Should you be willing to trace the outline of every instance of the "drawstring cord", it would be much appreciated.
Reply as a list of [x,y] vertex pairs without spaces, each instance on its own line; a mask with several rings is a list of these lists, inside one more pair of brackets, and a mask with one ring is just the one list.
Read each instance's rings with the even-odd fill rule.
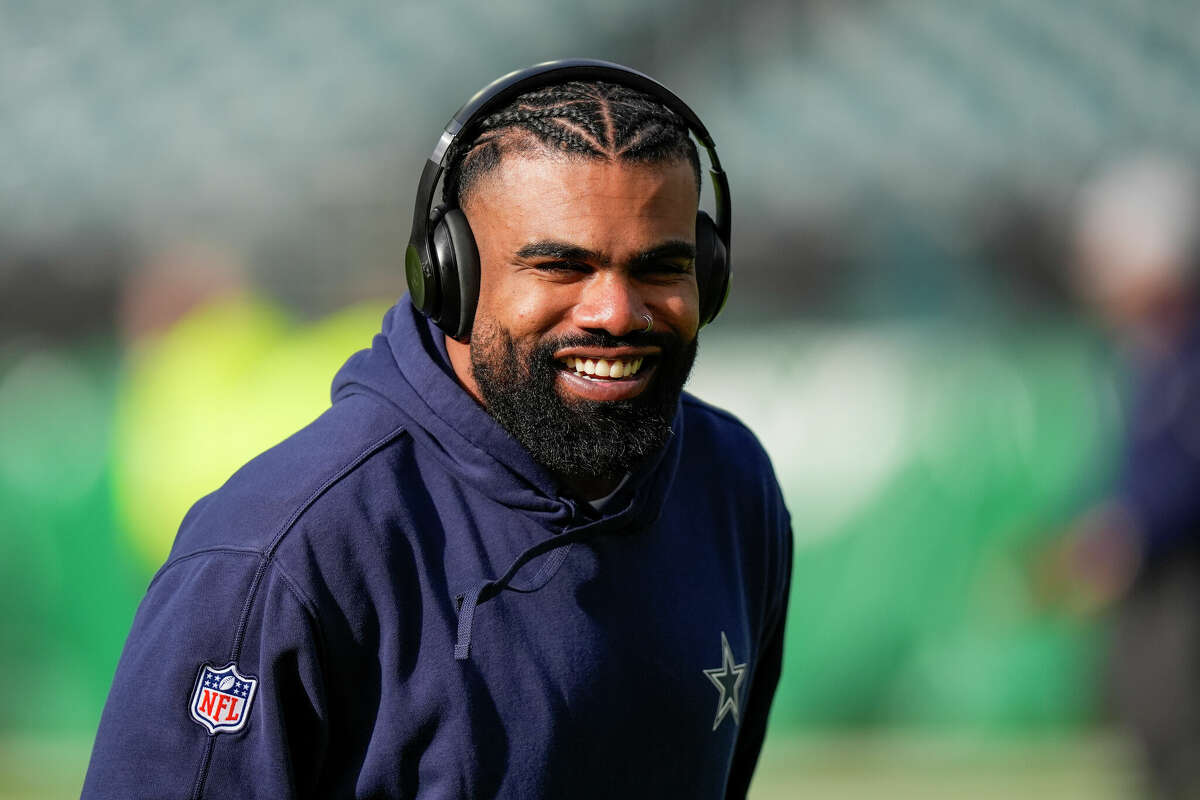
[[[466,660],[469,656],[474,616],[478,606],[505,590],[529,593],[539,590],[554,576],[567,557],[573,545],[584,538],[593,526],[589,525],[544,540],[522,552],[500,578],[477,583],[456,598],[459,604],[459,617],[454,655],[456,660]],[[554,551],[527,584],[517,585],[512,582],[519,571],[533,559],[550,551]]]

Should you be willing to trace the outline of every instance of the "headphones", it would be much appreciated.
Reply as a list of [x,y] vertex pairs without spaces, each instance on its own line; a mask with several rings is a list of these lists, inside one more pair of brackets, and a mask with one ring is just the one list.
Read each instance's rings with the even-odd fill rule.
[[474,123],[513,101],[517,96],[550,85],[572,81],[606,81],[644,92],[681,117],[707,152],[714,189],[716,222],[704,211],[697,212],[695,268],[700,300],[700,325],[711,323],[723,306],[729,291],[730,261],[731,204],[727,178],[721,167],[711,135],[693,111],[674,93],[644,73],[610,62],[587,59],[573,59],[541,63],[500,77],[473,96],[450,120],[422,171],[416,195],[412,230],[405,257],[406,277],[412,304],[454,339],[464,341],[472,330],[480,283],[480,263],[475,241],[463,211],[434,204],[436,185],[453,157],[457,137]]

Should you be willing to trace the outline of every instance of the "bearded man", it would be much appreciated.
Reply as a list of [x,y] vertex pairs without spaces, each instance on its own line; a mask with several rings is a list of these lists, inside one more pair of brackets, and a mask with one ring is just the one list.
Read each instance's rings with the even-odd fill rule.
[[[728,278],[728,195],[717,163],[718,219],[699,213],[699,160],[690,129],[717,158],[706,130],[680,100],[646,76],[605,62],[560,62],[504,77],[483,91],[451,122],[422,178],[407,266],[411,292],[388,313],[371,349],[353,355],[334,380],[332,407],[312,424],[253,461],[192,508],[135,618],[97,737],[83,797],[446,798],[742,798],[753,774],[780,671],[791,554],[790,521],[769,463],[755,437],[734,418],[683,393],[701,326],[719,311]],[[442,207],[430,209],[433,188],[445,169]]]

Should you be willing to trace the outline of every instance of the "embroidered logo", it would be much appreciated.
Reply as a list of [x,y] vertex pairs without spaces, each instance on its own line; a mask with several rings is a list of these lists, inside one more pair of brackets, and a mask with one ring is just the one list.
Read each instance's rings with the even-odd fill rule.
[[237,732],[245,726],[258,684],[257,678],[242,675],[232,662],[218,670],[206,664],[202,666],[197,677],[189,708],[191,717],[208,730],[211,735],[223,732]]
[[716,716],[712,728],[715,732],[727,714],[732,713],[735,726],[740,725],[740,693],[747,669],[746,663],[736,664],[726,635],[724,631],[721,631],[722,666],[717,668],[702,670],[718,691],[719,695]]

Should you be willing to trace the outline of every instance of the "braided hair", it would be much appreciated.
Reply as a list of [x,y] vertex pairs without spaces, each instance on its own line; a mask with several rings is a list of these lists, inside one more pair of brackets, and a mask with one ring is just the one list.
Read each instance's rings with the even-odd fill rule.
[[498,166],[504,154],[546,149],[598,160],[655,163],[686,159],[691,163],[699,191],[700,169],[698,154],[685,121],[648,94],[621,85],[599,81],[573,81],[546,87],[518,96],[511,104],[481,120],[459,140],[463,143],[452,156],[443,184],[443,202],[449,207],[460,207],[476,181]]

